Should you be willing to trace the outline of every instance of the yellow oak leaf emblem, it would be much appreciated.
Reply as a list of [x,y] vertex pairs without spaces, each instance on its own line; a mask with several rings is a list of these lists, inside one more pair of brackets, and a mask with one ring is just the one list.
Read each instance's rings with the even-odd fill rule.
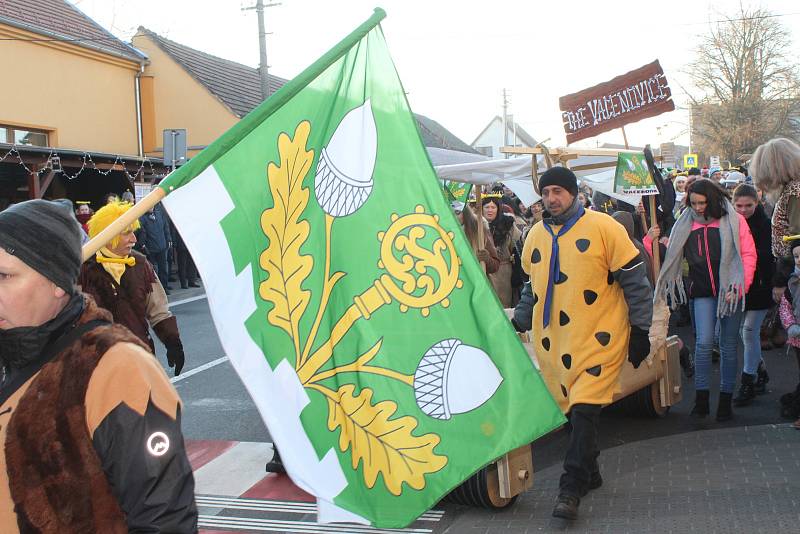
[[313,257],[309,254],[302,255],[299,250],[308,238],[310,226],[307,220],[301,218],[308,202],[310,192],[302,183],[313,162],[314,150],[305,150],[311,126],[307,120],[298,124],[292,139],[284,132],[278,137],[279,165],[270,162],[267,170],[269,186],[274,206],[264,211],[261,217],[261,227],[270,243],[260,256],[260,266],[267,272],[267,279],[260,284],[259,291],[260,297],[274,305],[268,313],[268,321],[287,332],[294,342],[297,367],[301,357],[299,323],[308,305],[311,292],[301,287],[313,268]]
[[362,460],[365,483],[370,488],[374,487],[378,474],[382,474],[387,489],[394,495],[401,495],[403,482],[418,491],[425,487],[424,475],[438,471],[446,465],[447,457],[435,454],[434,449],[440,442],[439,436],[431,433],[420,436],[413,436],[418,421],[409,415],[390,420],[398,407],[394,401],[382,401],[372,405],[372,389],[365,388],[355,397],[353,384],[347,384],[335,391],[325,390],[329,405],[328,429],[333,431],[340,427],[339,448],[343,453],[351,448],[352,468],[356,469]]

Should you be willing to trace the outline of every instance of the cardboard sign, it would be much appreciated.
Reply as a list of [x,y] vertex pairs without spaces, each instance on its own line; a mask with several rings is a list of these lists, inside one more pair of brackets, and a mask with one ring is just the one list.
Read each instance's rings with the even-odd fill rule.
[[668,83],[658,60],[608,81],[582,91],[561,97],[559,103],[568,143],[572,143],[646,118],[655,116],[675,109]]
[[698,160],[699,162],[698,154],[691,153],[691,154],[684,154],[683,164],[684,170],[687,170],[694,167],[698,167]]
[[649,171],[644,154],[619,153],[614,182],[614,189],[616,193],[623,194],[628,194],[649,195],[658,193],[657,187]]

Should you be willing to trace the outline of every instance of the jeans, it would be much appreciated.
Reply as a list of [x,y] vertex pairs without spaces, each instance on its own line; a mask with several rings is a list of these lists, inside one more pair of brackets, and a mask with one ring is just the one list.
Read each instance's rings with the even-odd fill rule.
[[709,378],[711,371],[711,354],[715,336],[715,325],[718,321],[720,325],[719,341],[720,353],[720,392],[733,393],[736,383],[738,368],[737,346],[739,339],[739,331],[744,313],[739,311],[732,315],[719,319],[716,315],[718,301],[716,297],[694,298],[693,303],[696,331],[695,366],[695,390],[709,390]]
[[756,375],[759,364],[762,360],[760,337],[760,331],[762,323],[768,311],[768,309],[762,310],[749,310],[745,312],[743,323],[742,322],[741,337],[744,348],[744,359],[743,372],[752,375]]
[[157,252],[151,252],[147,257],[151,264],[164,289],[167,290],[169,274],[168,271],[168,259],[167,257],[168,249]]
[[560,493],[581,498],[588,492],[591,474],[599,471],[597,459],[599,455],[598,431],[601,405],[577,404],[572,407],[569,417],[571,428],[569,442],[564,461],[564,471],[560,479]]

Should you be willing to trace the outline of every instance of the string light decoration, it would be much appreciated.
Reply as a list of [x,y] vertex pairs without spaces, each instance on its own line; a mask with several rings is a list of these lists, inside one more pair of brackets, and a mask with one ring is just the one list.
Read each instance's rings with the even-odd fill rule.
[[109,175],[119,164],[129,181],[133,182],[146,165],[154,179],[166,177],[165,173],[156,173],[155,168],[151,160],[146,156],[142,158],[141,163],[132,173],[128,171],[124,159],[117,155],[107,171],[101,170],[93,160],[91,153],[85,152],[81,155],[81,165],[77,172],[71,175],[63,168],[62,157],[56,150],[51,149],[47,156],[45,164],[42,168],[36,171],[27,166],[16,144],[12,146],[0,159],[0,164],[12,156],[16,157],[17,163],[23,167],[28,174],[36,174],[40,177],[46,172],[54,172],[71,181],[77,178],[87,169],[93,170],[105,177]]

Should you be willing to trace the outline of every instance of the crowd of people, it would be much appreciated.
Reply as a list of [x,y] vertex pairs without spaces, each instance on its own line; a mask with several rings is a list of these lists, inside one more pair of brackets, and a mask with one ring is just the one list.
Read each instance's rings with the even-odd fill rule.
[[[582,186],[570,170],[554,166],[538,179],[542,200],[524,207],[509,189],[499,185],[483,198],[479,209],[474,202],[453,204],[476,256],[484,265],[502,306],[515,309],[513,322],[518,331],[530,331],[544,379],[570,421],[572,430],[554,516],[575,519],[581,496],[603,483],[597,467],[599,408],[611,401],[608,384],[614,382],[626,357],[637,367],[650,348],[647,339],[653,301],[663,299],[673,310],[669,333],[692,331],[680,341],[681,365],[688,380],[693,378],[695,395],[690,417],[705,418],[711,414],[711,389],[718,389],[715,418],[722,423],[734,417],[734,407],[744,408],[765,392],[769,376],[761,347],[775,348],[787,343],[798,364],[798,386],[781,397],[780,413],[800,430],[800,145],[779,137],[757,148],[747,167],[724,170],[717,168],[664,170],[655,224],[649,228],[649,207],[641,202],[637,207]],[[719,386],[711,383],[712,367],[719,360]],[[477,237],[478,220],[485,224],[483,244]],[[652,270],[654,242],[661,269]],[[615,317],[627,308],[629,317]],[[581,330],[569,330],[576,322]],[[602,261],[594,256],[601,249]]]
[[[695,396],[690,416],[704,419],[711,414],[711,371],[716,353],[721,367],[715,418],[724,422],[766,390],[769,376],[761,347],[786,344],[798,362],[798,386],[781,397],[781,413],[800,430],[800,146],[788,139],[774,139],[757,148],[747,169],[668,172],[661,187],[657,214],[580,187],[576,174],[564,167],[550,167],[537,181],[542,200],[528,207],[501,185],[478,203],[452,203],[467,239],[504,307],[514,308],[512,324],[519,332],[530,331],[544,381],[569,421],[570,436],[553,516],[575,520],[582,496],[604,484],[598,461],[601,408],[611,402],[623,365],[638,368],[651,352],[649,333],[655,303],[663,299],[674,311],[673,328],[683,319],[692,331],[681,351],[685,375],[694,380]],[[123,532],[156,526],[165,531],[194,531],[197,521],[192,475],[180,429],[181,401],[154,357],[150,328],[166,347],[167,359],[177,377],[186,359],[176,321],[167,306],[171,251],[176,250],[183,287],[198,283],[196,271],[180,259],[181,245],[162,208],[155,208],[123,230],[86,262],[81,259],[81,242],[97,235],[133,207],[133,197],[110,196],[96,212],[85,204],[31,199],[0,211],[0,342],[3,374],[0,389],[0,438],[5,444],[0,459],[0,524],[3,531],[37,530]],[[657,223],[648,228],[646,215],[653,215]],[[278,455],[271,470],[283,470]]]

